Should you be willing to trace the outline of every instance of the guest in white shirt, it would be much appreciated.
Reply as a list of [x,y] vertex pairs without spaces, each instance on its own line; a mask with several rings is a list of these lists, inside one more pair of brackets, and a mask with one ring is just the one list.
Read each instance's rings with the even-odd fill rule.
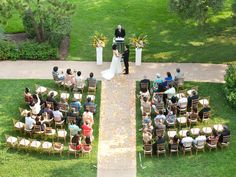
[[184,147],[189,147],[187,145],[191,144],[193,142],[193,138],[191,136],[190,138],[190,133],[189,130],[186,134],[186,138],[185,136],[181,141],[181,145]]
[[82,74],[81,71],[79,71],[77,72],[76,83],[76,87],[79,89],[83,89],[85,85],[85,81],[83,76],[80,75]]
[[167,94],[167,98],[170,99],[174,96],[175,96],[176,92],[176,91],[172,84],[169,84],[169,89],[164,92],[164,94]]
[[31,117],[31,113],[29,112],[28,112],[26,117],[25,118],[26,129],[27,129],[31,130],[33,128],[36,123],[36,121]]
[[53,112],[53,116],[55,121],[58,122],[62,121],[63,120],[63,116],[62,112],[60,112],[58,107],[55,107],[55,110]]
[[38,115],[41,109],[40,102],[40,100],[37,94],[36,95],[37,100],[35,99],[36,100],[30,103],[30,107],[32,111],[33,116],[34,115]]
[[200,135],[194,139],[196,140],[193,141],[195,145],[196,144],[199,142],[203,142],[202,141],[206,142],[206,135],[205,137],[204,132],[200,131]]

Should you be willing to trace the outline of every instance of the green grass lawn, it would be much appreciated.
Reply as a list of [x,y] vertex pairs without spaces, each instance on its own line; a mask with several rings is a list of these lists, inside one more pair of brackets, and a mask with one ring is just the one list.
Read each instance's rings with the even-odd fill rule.
[[[143,51],[143,61],[150,62],[187,62],[220,63],[230,62],[236,60],[235,56],[236,46],[236,26],[232,27],[231,16],[231,5],[234,0],[225,0],[225,8],[221,13],[209,19],[209,22],[205,29],[201,29],[191,22],[184,22],[174,14],[169,12],[168,4],[168,0],[159,1],[153,0],[143,0],[115,1],[93,0],[70,0],[77,5],[76,13],[73,17],[72,24],[71,40],[69,60],[95,60],[95,50],[91,44],[91,38],[95,31],[103,32],[109,39],[109,43],[104,49],[104,61],[110,61],[112,56],[111,46],[115,28],[119,24],[123,25],[127,32],[126,39],[126,43],[133,33],[144,33],[148,35],[149,41],[149,45]],[[15,16],[14,19],[10,20],[6,29],[7,32],[18,32],[24,29]],[[130,60],[134,62],[134,49],[131,50]]]
[[[34,90],[36,84],[42,85],[53,89],[58,90],[55,86],[53,80],[0,80],[0,93],[1,91],[0,99],[0,176],[2,177],[25,176],[23,177],[52,176],[82,176],[95,177],[97,172],[96,166],[97,164],[98,133],[100,111],[98,108],[96,114],[94,118],[95,122],[94,127],[94,133],[95,139],[93,142],[93,149],[90,158],[87,156],[76,158],[75,160],[74,155],[67,156],[67,150],[68,144],[61,158],[59,154],[48,156],[48,154],[42,154],[34,152],[28,152],[20,151],[13,149],[8,150],[5,146],[5,139],[4,135],[7,134],[17,136],[21,135],[13,129],[12,118],[19,119],[19,114],[18,107],[26,107],[23,97],[23,92],[25,87],[28,87]],[[100,105],[101,81],[98,84],[96,95],[96,103],[99,109]],[[84,93],[84,97],[87,95],[86,92]]]
[[[191,86],[199,86],[199,96],[210,96],[210,103],[212,110],[212,117],[210,121],[206,123],[199,123],[197,127],[202,127],[206,125],[210,126],[215,124],[220,123],[228,125],[231,131],[231,143],[229,149],[226,149],[209,152],[207,149],[205,153],[200,152],[196,156],[194,150],[192,156],[187,153],[185,158],[181,152],[179,158],[174,154],[171,159],[167,153],[167,157],[161,156],[158,160],[158,156],[153,156],[153,158],[148,156],[144,158],[143,156],[142,143],[142,133],[138,131],[141,126],[141,115],[139,99],[137,99],[136,103],[137,123],[136,121],[137,128],[137,176],[139,177],[143,176],[154,177],[166,176],[184,177],[188,177],[192,176],[197,177],[209,177],[214,176],[218,177],[229,176],[235,176],[235,168],[236,162],[233,160],[236,156],[236,146],[235,142],[236,142],[235,134],[234,130],[236,129],[236,121],[235,119],[236,111],[229,107],[224,97],[222,90],[222,84],[202,83],[189,82],[185,84],[186,88],[191,88]],[[142,153],[142,159],[143,165],[147,167],[143,170],[140,166],[138,153]],[[138,89],[138,82],[137,87]]]

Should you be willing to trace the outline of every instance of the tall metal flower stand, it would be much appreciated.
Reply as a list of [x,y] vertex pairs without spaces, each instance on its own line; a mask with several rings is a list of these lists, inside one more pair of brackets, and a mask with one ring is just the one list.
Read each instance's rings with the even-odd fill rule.
[[136,48],[135,51],[135,64],[136,66],[140,66],[141,65],[142,53],[142,48]]

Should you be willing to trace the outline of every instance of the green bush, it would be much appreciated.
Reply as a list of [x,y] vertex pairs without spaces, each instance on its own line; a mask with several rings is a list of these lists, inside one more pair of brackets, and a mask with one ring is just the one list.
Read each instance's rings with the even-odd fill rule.
[[0,60],[17,60],[21,59],[26,60],[43,60],[54,59],[58,59],[58,50],[57,48],[53,48],[47,43],[43,43],[39,44],[33,41],[28,41],[23,43],[17,44],[5,41],[0,41]]
[[224,90],[226,97],[232,107],[236,108],[236,65],[231,65],[233,64],[229,65],[224,78],[225,81]]
[[233,20],[233,24],[236,25],[236,0],[232,5],[232,9],[233,15],[232,16]]
[[29,11],[25,11],[25,12],[22,18],[23,23],[25,31],[28,37],[28,38],[33,39],[35,38],[36,34],[33,28],[32,20],[29,14]]

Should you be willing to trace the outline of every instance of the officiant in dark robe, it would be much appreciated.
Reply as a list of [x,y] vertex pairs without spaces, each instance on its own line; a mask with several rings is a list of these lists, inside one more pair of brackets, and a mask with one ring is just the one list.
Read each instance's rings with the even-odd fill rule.
[[120,24],[119,26],[118,24],[117,29],[115,29],[115,37],[118,38],[124,38],[125,36],[125,29],[122,28]]

